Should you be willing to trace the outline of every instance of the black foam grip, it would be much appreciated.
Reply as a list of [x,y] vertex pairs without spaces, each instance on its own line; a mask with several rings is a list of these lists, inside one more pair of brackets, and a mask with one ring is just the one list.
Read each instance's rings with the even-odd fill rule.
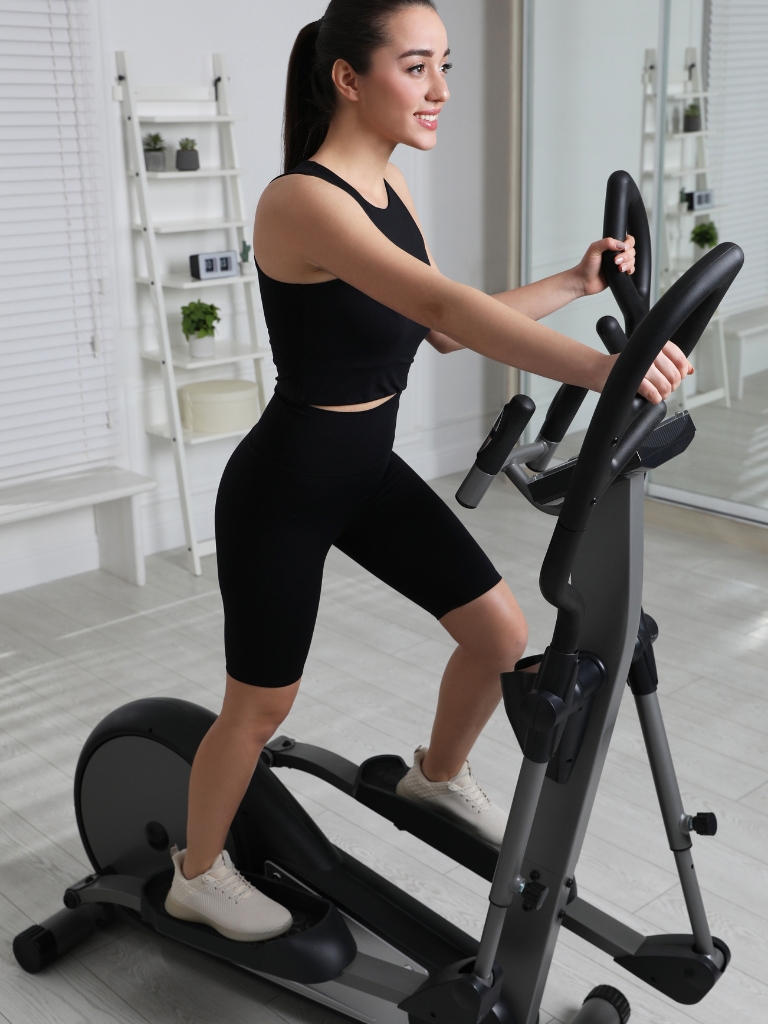
[[550,405],[539,433],[540,436],[548,441],[559,443],[564,437],[583,401],[587,393],[587,389],[573,385],[563,384],[557,392]]
[[630,275],[621,272],[614,262],[617,253],[612,250],[604,252],[602,258],[602,272],[624,316],[627,337],[631,335],[649,309],[652,262],[650,232],[646,210],[639,189],[629,173],[620,169],[609,176],[606,193],[603,228],[603,236],[623,241],[628,233],[635,237],[636,256],[634,273]]
[[493,476],[500,472],[535,411],[535,404],[528,396],[517,394],[505,406],[477,454],[475,466],[486,474]]

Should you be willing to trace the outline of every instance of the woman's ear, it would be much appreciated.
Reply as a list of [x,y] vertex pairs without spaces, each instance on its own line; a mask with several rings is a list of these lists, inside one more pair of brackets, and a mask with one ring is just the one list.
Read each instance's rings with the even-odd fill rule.
[[359,77],[350,64],[344,60],[338,58],[334,64],[332,69],[331,76],[335,87],[342,97],[351,102],[359,102]]

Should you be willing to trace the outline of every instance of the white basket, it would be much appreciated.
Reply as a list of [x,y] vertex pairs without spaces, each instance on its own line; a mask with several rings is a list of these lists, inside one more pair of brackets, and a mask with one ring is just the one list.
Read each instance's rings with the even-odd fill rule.
[[226,379],[203,381],[189,384],[179,388],[179,400],[182,426],[197,433],[226,433],[249,430],[257,421],[259,414],[258,389],[256,384],[250,381]]

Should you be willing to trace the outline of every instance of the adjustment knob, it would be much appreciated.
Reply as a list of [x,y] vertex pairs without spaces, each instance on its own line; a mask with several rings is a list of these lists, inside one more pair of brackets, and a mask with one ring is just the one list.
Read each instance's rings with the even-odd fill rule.
[[548,893],[548,887],[536,881],[529,881],[522,891],[522,896],[525,910],[539,910],[547,897]]
[[690,818],[689,823],[690,829],[701,835],[714,836],[717,831],[717,822],[716,815],[712,812],[700,812]]

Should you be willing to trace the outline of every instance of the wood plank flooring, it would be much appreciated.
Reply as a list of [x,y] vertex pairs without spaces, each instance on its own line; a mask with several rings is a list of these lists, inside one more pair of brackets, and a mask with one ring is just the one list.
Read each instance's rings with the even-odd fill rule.
[[[218,711],[223,681],[222,615],[213,556],[204,560],[204,576],[190,577],[178,552],[148,559],[148,585],[139,590],[100,570],[0,598],[0,1024],[207,1024],[226,1020],[231,1024],[338,1024],[338,1015],[123,922],[103,931],[40,976],[30,977],[18,969],[10,950],[14,934],[58,909],[64,887],[89,869],[78,837],[70,792],[80,744],[104,714],[132,698],[164,694],[183,697]],[[721,827],[716,838],[696,842],[696,862],[714,929],[733,949],[733,964],[712,994],[698,1006],[682,1007],[636,983],[601,953],[563,931],[544,1001],[541,1024],[567,1023],[593,984],[613,982],[630,998],[636,1024],[716,1024],[765,1020],[768,984],[768,557],[650,525],[647,529],[645,603],[662,631],[656,649],[662,680],[661,697],[687,808],[717,811]],[[334,550],[328,560],[317,631],[300,696],[283,731],[359,760],[384,750],[409,758],[416,744],[427,741],[441,671],[452,647],[435,621]],[[632,701],[626,696],[577,875],[584,896],[641,931],[687,930],[683,904],[658,812]],[[487,899],[487,883],[318,780],[283,770],[281,776],[334,841],[469,932],[479,934]],[[530,622],[532,652],[543,649],[555,618],[537,591],[538,570],[553,522],[526,506],[505,482],[497,482],[478,511],[465,513],[452,501],[459,477],[436,480],[435,489],[458,510],[515,591]],[[508,807],[520,760],[507,720],[499,712],[479,740],[472,760],[478,776],[498,803]]]

